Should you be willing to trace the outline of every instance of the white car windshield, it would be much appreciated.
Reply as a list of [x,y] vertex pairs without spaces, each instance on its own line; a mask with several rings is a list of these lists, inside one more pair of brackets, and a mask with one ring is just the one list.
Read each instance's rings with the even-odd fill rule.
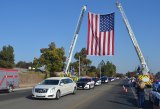
[[59,84],[59,80],[45,80],[40,84],[43,85],[58,85]]

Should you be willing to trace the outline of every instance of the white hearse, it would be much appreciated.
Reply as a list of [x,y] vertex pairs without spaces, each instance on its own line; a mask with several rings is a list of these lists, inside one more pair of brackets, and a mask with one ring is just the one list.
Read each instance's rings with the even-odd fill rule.
[[75,94],[77,89],[76,83],[70,78],[68,77],[50,77],[52,78],[48,78],[44,80],[41,83],[37,84],[34,88],[33,86],[32,93],[34,98],[43,98],[52,99],[54,98],[59,99],[61,96],[72,93],[73,94]]

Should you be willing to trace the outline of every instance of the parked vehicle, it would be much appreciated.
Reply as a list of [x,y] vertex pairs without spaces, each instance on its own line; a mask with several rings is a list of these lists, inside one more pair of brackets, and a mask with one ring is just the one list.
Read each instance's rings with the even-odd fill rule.
[[115,79],[113,77],[109,77],[109,81],[114,81]]
[[77,88],[80,89],[89,89],[94,88],[94,84],[96,83],[92,80],[92,78],[87,77],[84,77],[80,78],[77,82]]
[[97,86],[101,85],[101,79],[95,77],[91,79],[96,83],[93,85]]
[[104,76],[102,77],[101,78],[101,82],[104,83],[108,83],[109,79],[108,81],[108,77]]
[[153,87],[149,94],[149,100],[151,104],[152,102],[154,109],[159,109],[160,107],[160,81],[156,81],[153,85]]
[[52,77],[47,79],[46,79],[42,81],[42,82],[38,84],[34,87],[33,86],[32,93],[34,98],[43,98],[52,99],[54,98],[59,99],[61,96],[72,93],[73,94],[75,94],[77,89],[76,83],[70,78],[68,77]]
[[12,92],[14,89],[15,88],[19,87],[19,81],[18,70],[10,69],[0,68],[0,90],[6,90],[8,92]]

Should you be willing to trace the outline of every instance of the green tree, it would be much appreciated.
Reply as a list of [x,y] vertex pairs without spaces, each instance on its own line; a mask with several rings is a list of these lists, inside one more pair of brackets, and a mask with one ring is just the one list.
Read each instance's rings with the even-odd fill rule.
[[31,66],[33,65],[32,62],[28,62],[28,63],[24,61],[19,61],[16,65],[16,67],[23,68],[33,67]]
[[97,72],[98,72],[97,68],[94,66],[89,66],[88,69],[87,75],[93,77],[97,76]]
[[55,73],[55,72],[59,72],[63,70],[64,66],[64,63],[66,59],[65,54],[64,48],[63,47],[59,48],[56,47],[55,43],[52,42],[51,45],[50,43],[48,48],[43,48],[40,50],[41,54],[40,58],[35,58],[34,60],[34,64],[33,64],[35,68],[36,68],[40,67],[45,66],[45,68],[48,73],[47,72],[47,77],[49,76],[48,74],[49,72],[50,76],[56,76]]
[[109,76],[110,76],[110,77],[115,75],[116,73],[116,66],[110,62],[108,61],[107,60],[106,64],[101,67],[102,75]]
[[74,68],[77,73],[79,71],[78,67],[79,69],[79,56],[80,58],[80,65],[81,63],[80,67],[81,65],[81,71],[85,73],[82,74],[84,74],[88,73],[89,67],[91,65],[92,61],[88,59],[87,58],[87,53],[86,55],[87,52],[85,48],[82,48],[80,52],[75,53],[74,57],[76,61],[71,64]]
[[88,71],[91,72],[95,72],[96,73],[97,72],[97,68],[94,66],[90,66]]
[[133,77],[137,77],[136,70],[135,70],[131,72],[129,70],[126,74],[126,75],[128,78]]
[[120,77],[120,78],[124,77],[124,74],[120,73],[116,73],[115,76],[116,77]]
[[0,67],[5,68],[13,68],[15,64],[14,63],[14,50],[12,46],[8,45],[9,46],[3,46],[2,50],[0,52]]
[[75,72],[79,72],[79,62],[77,61],[70,63],[70,65],[73,69],[74,67]]

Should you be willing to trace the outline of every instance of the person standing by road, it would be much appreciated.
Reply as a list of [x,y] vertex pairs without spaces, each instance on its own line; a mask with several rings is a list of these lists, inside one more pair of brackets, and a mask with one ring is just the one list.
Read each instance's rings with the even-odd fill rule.
[[138,106],[139,108],[143,108],[145,100],[145,90],[144,92],[145,87],[145,83],[143,81],[139,81],[137,85],[137,89],[138,101]]

